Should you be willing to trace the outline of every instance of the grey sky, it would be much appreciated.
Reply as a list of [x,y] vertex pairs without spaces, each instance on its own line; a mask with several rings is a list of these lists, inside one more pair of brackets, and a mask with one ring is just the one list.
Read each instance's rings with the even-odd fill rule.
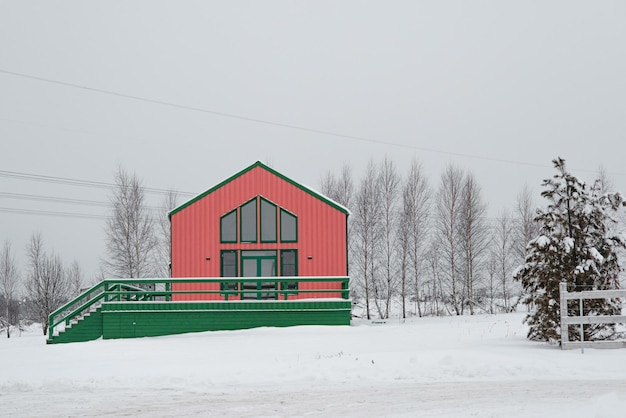
[[[622,165],[626,125],[626,3],[622,1],[404,1],[189,1],[25,2],[1,0],[0,5],[0,70],[8,71],[239,116],[405,145],[394,146],[308,132],[143,102],[0,73],[0,170],[112,183],[117,164],[136,172],[147,186],[199,193],[260,158],[296,180],[317,188],[321,175],[349,163],[358,179],[368,161],[389,155],[403,174],[415,155],[423,164],[435,188],[444,167],[451,162],[476,174],[492,215],[513,206],[517,193],[526,183],[539,193],[541,179],[554,174],[549,161],[560,154],[574,173],[589,181],[602,163],[619,191],[626,191],[626,168]],[[0,212],[0,239],[9,239],[21,257],[30,234],[40,230],[49,249],[54,249],[66,260],[78,259],[88,276],[94,273],[104,250],[103,221]],[[106,190],[0,177],[0,192],[107,201]],[[106,208],[15,199],[0,195],[0,207],[105,215]],[[151,195],[151,204],[157,204],[160,197]]]

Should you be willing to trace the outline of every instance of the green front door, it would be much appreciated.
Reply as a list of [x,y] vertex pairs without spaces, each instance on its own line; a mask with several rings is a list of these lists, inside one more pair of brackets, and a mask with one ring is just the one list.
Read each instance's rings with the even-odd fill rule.
[[[241,251],[242,277],[276,277],[277,251]],[[242,282],[242,288],[245,292],[242,295],[241,299],[277,299],[276,286],[276,281],[270,282]]]

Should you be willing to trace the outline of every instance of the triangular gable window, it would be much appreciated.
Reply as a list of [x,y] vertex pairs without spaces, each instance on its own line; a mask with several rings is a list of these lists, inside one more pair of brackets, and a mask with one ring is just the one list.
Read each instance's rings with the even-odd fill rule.
[[294,243],[298,241],[297,236],[297,216],[260,196],[257,196],[235,209],[227,213],[220,218],[220,243],[254,243],[258,242],[267,243],[277,242],[280,232],[280,242]]

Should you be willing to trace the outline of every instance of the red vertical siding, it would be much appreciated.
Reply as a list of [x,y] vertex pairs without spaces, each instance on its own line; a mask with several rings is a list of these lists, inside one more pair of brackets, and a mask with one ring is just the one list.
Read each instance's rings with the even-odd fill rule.
[[[249,250],[272,249],[298,249],[298,276],[347,276],[346,243],[346,214],[322,200],[260,166],[256,166],[172,215],[172,277],[220,277],[220,251],[231,249]],[[220,244],[220,217],[251,199],[259,195],[297,216],[298,222],[298,241],[294,243],[252,243]],[[328,288],[328,284],[302,283],[301,288],[317,289],[321,286]],[[299,297],[311,297],[311,295],[303,295]],[[330,295],[316,294],[325,297]],[[222,299],[218,294],[214,297]]]

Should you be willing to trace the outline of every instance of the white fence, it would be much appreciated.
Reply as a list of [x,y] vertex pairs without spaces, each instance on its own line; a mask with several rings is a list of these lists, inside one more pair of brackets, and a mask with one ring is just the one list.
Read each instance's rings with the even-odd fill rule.
[[[561,349],[590,348],[626,348],[626,341],[584,341],[583,324],[607,324],[626,323],[626,315],[609,315],[583,316],[583,300],[588,299],[605,299],[626,298],[626,290],[616,290],[568,292],[566,283],[560,283],[560,306],[561,328]],[[580,310],[578,316],[568,316],[567,300],[578,299]],[[569,341],[569,334],[568,325],[573,325],[580,324],[580,341]]]

